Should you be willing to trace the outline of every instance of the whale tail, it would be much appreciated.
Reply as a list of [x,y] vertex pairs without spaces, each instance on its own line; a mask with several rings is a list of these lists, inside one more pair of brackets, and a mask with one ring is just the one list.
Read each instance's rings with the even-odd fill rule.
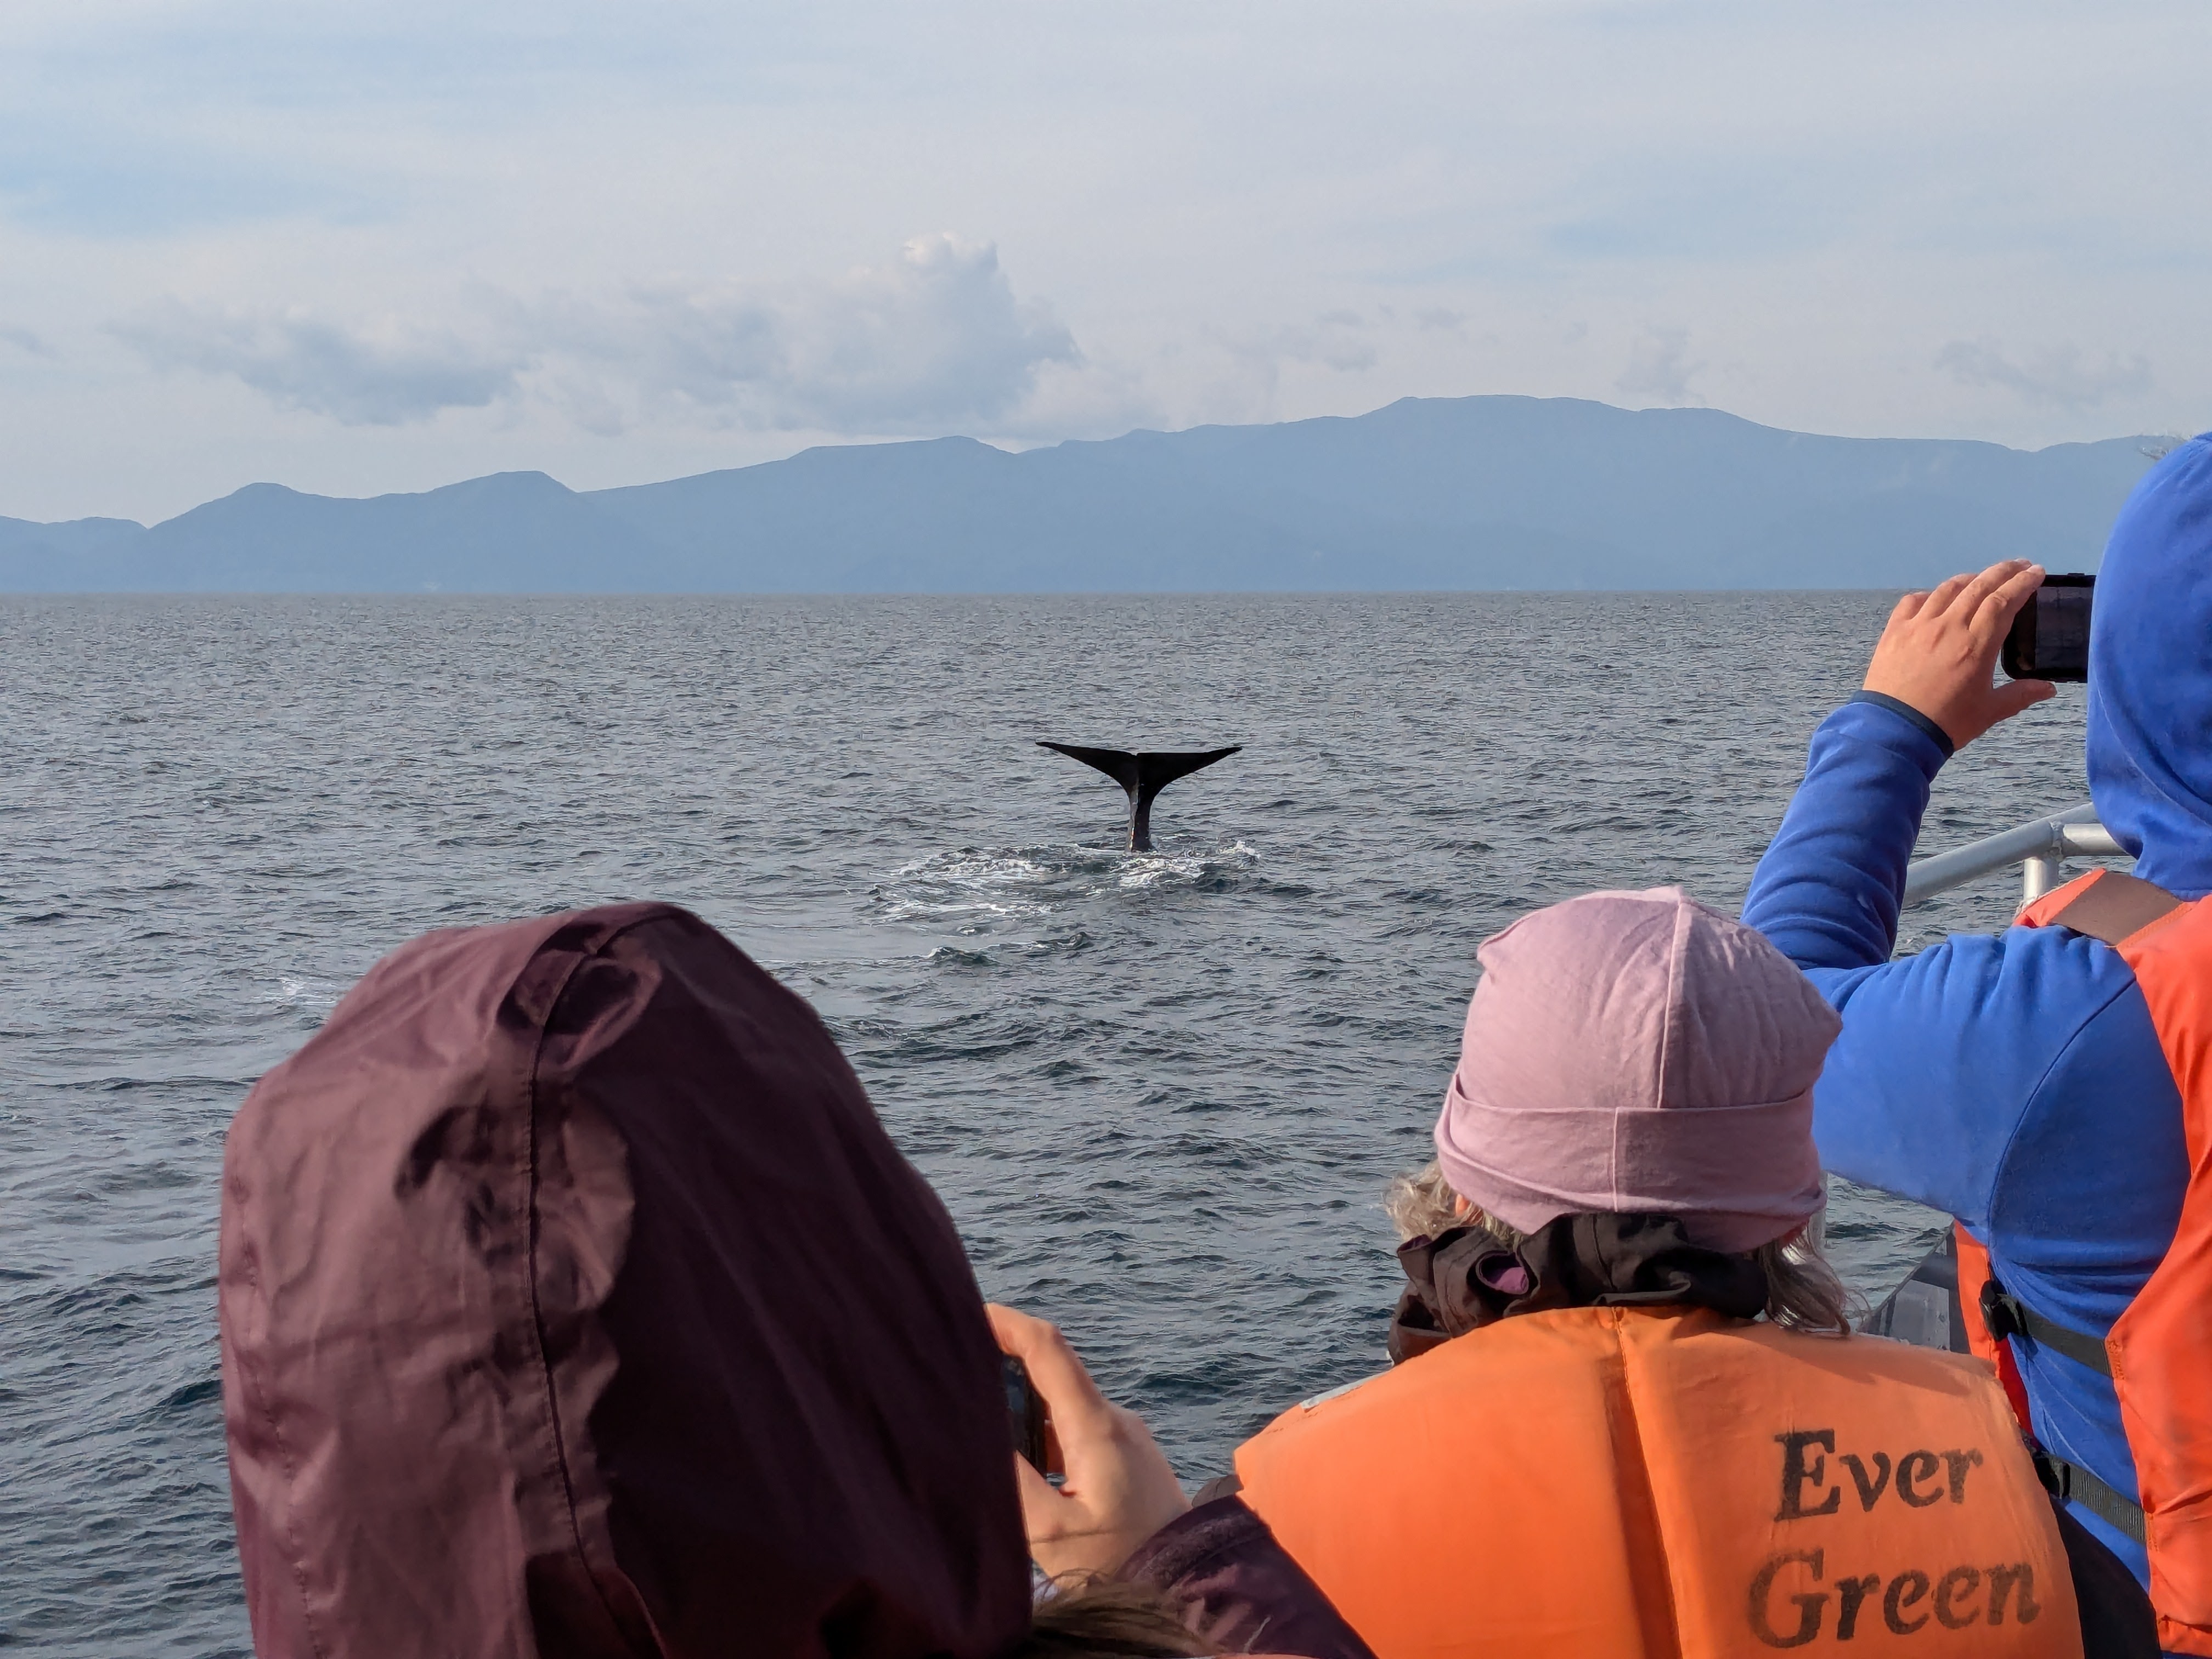
[[1128,849],[1140,852],[1152,851],[1149,816],[1152,800],[1165,785],[1240,751],[1241,744],[1205,751],[1129,751],[1040,741],[1040,745],[1073,757],[1106,774],[1124,787],[1130,803]]

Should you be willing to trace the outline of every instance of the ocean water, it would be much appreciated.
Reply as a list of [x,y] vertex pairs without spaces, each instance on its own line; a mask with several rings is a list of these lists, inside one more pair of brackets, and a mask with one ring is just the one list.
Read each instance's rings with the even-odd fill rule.
[[[1290,1401],[1376,1369],[1396,1276],[1377,1196],[1390,1174],[1417,1164],[1453,1057],[1479,941],[1520,911],[1589,888],[1673,882],[1733,908],[1789,796],[1811,726],[1854,687],[1887,599],[1833,594],[790,599],[0,599],[0,1635],[23,1651],[96,1656],[245,1654],[223,1462],[212,1287],[224,1126],[253,1079],[307,1038],[341,991],[379,956],[425,929],[647,896],[691,905],[816,1003],[845,1045],[894,1134],[948,1200],[988,1293],[1060,1321],[1112,1393],[1144,1411],[1188,1481],[1219,1473],[1236,1442]],[[1931,851],[2082,799],[2078,690],[1976,744],[1941,780],[1923,846]],[[1130,747],[1247,746],[1160,798],[1152,856],[1118,851],[1122,797],[1098,775],[1033,745],[1040,737]],[[1934,1218],[1879,1194],[1837,1192],[1830,1244],[1856,1284],[1883,1291],[1927,1245]],[[2000,927],[2013,898],[2002,878],[1909,915],[1907,949],[1950,927]]]

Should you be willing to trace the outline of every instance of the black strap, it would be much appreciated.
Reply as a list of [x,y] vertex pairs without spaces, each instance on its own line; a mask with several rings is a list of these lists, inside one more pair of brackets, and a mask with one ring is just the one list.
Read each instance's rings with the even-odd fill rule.
[[[1980,1299],[1981,1316],[1990,1334],[1999,1340],[2019,1336],[2061,1353],[2106,1377],[2112,1376],[2109,1354],[2103,1342],[2051,1321],[2026,1307],[1993,1276],[1984,1282]],[[2033,1453],[2038,1474],[2046,1490],[2063,1499],[2079,1504],[2139,1543],[2146,1537],[2142,1508],[2088,1470],[2037,1447]]]
[[2032,1452],[2037,1474],[2045,1488],[2061,1499],[2079,1504],[2139,1544],[2146,1540],[2143,1509],[2087,1469],[2037,1448]]
[[2050,1320],[2026,1307],[1992,1276],[1984,1282],[1980,1298],[1980,1310],[1984,1325],[1993,1338],[2021,1337],[2069,1358],[2108,1378],[2112,1375],[2109,1355],[2104,1342]]

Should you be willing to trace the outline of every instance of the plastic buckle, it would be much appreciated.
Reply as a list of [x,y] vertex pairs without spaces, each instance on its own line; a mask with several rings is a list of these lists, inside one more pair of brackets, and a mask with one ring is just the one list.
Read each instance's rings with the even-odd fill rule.
[[1992,1338],[2000,1340],[2027,1334],[2021,1305],[1993,1276],[1984,1283],[1979,1299],[1980,1310],[1984,1326]]
[[2063,1501],[2070,1498],[2072,1464],[2055,1458],[2039,1444],[2031,1442],[2030,1448],[2032,1461],[2038,1480],[2046,1492]]

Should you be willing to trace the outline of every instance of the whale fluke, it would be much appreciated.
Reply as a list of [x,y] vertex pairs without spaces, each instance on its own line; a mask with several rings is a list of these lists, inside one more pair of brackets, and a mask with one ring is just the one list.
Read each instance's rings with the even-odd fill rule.
[[1129,807],[1128,850],[1144,852],[1152,850],[1149,820],[1152,799],[1169,783],[1240,751],[1241,744],[1205,751],[1133,751],[1067,744],[1042,740],[1039,745],[1066,755],[1103,772],[1121,785],[1128,795]]

